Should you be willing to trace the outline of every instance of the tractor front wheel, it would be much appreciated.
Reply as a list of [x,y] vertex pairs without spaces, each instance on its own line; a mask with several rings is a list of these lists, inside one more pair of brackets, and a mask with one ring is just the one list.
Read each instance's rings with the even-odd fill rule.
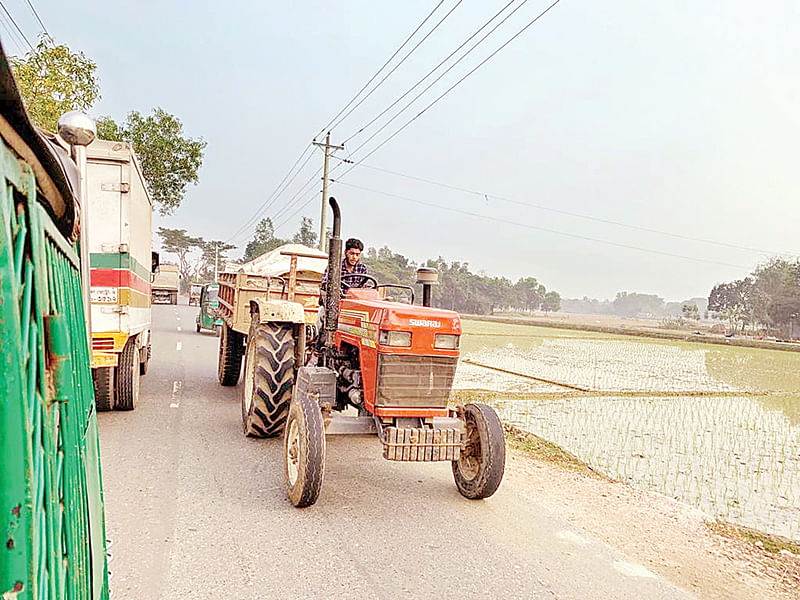
[[244,369],[244,383],[241,394],[243,427],[245,435],[253,437],[272,437],[282,434],[292,396],[295,361],[295,346],[292,325],[273,323],[258,323],[255,319],[251,326],[246,349]]
[[298,394],[293,399],[290,406],[284,434],[284,450],[288,497],[295,507],[301,508],[313,505],[317,500],[323,481],[326,444],[322,415],[318,403],[312,398]]
[[482,499],[491,496],[499,487],[504,473],[505,451],[505,444],[502,425],[494,409],[484,404],[472,403],[464,406],[464,416],[466,432],[466,441],[459,460],[451,462],[456,486],[463,496],[470,499]]

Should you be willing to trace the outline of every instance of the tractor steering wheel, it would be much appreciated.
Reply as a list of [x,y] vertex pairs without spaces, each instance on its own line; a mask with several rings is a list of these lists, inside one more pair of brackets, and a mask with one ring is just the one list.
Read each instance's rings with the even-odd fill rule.
[[375,278],[369,275],[356,273],[349,273],[343,274],[341,276],[342,281],[349,279],[362,278],[362,286],[350,286],[353,287],[359,287],[369,289],[377,289],[378,284]]

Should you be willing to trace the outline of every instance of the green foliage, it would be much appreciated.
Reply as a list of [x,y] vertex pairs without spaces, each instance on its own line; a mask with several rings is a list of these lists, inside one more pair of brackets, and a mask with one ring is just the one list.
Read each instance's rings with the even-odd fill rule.
[[550,291],[545,294],[544,299],[541,306],[541,310],[548,312],[556,312],[560,310],[561,304],[561,298],[559,293],[555,291]]
[[250,261],[257,257],[288,242],[275,236],[274,227],[271,218],[264,218],[258,224],[255,230],[254,236],[247,244],[243,258],[245,262]]
[[160,108],[156,108],[151,115],[144,116],[137,111],[129,112],[124,123],[119,125],[109,117],[102,117],[98,122],[98,136],[104,139],[119,140],[130,142],[141,163],[142,170],[154,202],[159,206],[159,210],[162,215],[172,214],[180,205],[185,195],[186,186],[190,183],[197,184],[199,171],[207,143],[201,139],[192,139],[183,136],[183,126],[176,117]]
[[57,121],[62,114],[71,110],[88,110],[100,97],[99,81],[96,75],[96,64],[81,52],[73,52],[65,45],[56,45],[49,36],[42,36],[35,48],[23,57],[9,57],[19,90],[31,119],[38,126],[53,132],[57,132]]
[[202,248],[205,243],[203,239],[198,237],[189,236],[185,229],[172,229],[159,227],[158,233],[162,240],[162,251],[170,253],[177,254],[181,276],[184,282],[190,282],[193,270],[188,257],[189,253],[195,248]]
[[221,272],[227,260],[227,252],[237,247],[219,240],[206,241],[201,240],[199,247],[201,251],[201,255],[199,260],[194,267],[194,279],[201,282],[213,281],[215,273],[215,264]]
[[311,247],[316,247],[318,238],[317,234],[314,230],[312,219],[303,216],[299,230],[294,236],[292,240],[295,243],[302,244]]
[[663,313],[664,301],[663,299],[654,294],[630,293],[623,291],[618,293],[612,304],[613,308],[615,314],[625,317],[644,316],[656,316]]

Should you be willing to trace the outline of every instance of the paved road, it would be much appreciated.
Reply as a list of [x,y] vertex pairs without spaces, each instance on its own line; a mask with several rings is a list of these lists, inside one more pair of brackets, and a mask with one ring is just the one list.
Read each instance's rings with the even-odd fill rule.
[[134,412],[99,415],[108,535],[111,539],[113,600],[127,599],[394,598],[649,598],[687,598],[691,596],[612,549],[524,500],[526,492],[510,480],[487,501],[467,501],[457,493],[448,464],[396,464],[382,460],[378,441],[370,437],[329,437],[325,482],[317,505],[303,510],[294,509],[285,497],[281,440],[251,440],[242,435],[238,390],[219,386],[216,380],[217,337],[194,332],[195,307],[161,305],[153,308],[153,356],[149,373],[142,379],[141,398]]

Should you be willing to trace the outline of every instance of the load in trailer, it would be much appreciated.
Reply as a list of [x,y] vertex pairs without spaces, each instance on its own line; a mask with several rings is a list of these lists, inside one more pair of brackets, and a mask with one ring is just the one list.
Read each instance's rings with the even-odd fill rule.
[[[467,499],[489,498],[498,488],[504,473],[505,445],[501,423],[495,411],[487,405],[474,403],[450,408],[448,402],[459,356],[460,316],[455,312],[430,307],[430,287],[437,277],[434,269],[419,269],[418,278],[423,287],[423,306],[415,305],[412,288],[410,304],[386,300],[386,290],[402,286],[379,284],[373,277],[357,274],[367,284],[361,288],[350,288],[340,301],[341,255],[340,218],[337,202],[331,197],[334,220],[328,263],[329,278],[324,293],[324,331],[317,331],[304,314],[304,306],[291,300],[294,268],[290,273],[280,295],[249,298],[250,322],[244,357],[244,378],[241,395],[244,434],[265,437],[283,434],[286,482],[289,500],[299,508],[316,503],[323,482],[327,434],[376,434],[383,445],[383,458],[397,462],[450,462],[457,490]],[[238,380],[239,366],[221,362],[220,381],[231,386]],[[227,355],[241,358],[242,335],[231,345]]]

